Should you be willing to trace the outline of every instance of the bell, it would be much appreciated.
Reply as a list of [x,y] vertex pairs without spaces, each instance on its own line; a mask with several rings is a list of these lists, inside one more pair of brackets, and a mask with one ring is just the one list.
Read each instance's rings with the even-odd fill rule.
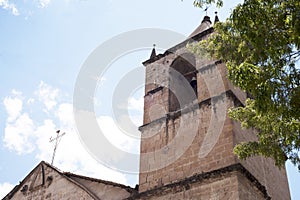
[[194,76],[190,82],[190,85],[193,87],[197,85],[197,81],[195,77]]

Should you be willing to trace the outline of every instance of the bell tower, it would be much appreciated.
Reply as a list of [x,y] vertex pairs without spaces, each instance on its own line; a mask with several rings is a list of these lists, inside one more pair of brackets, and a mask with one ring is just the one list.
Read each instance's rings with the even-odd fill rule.
[[239,124],[228,117],[227,111],[230,107],[243,105],[247,94],[235,87],[227,80],[227,68],[221,61],[210,60],[193,54],[186,47],[188,43],[192,44],[204,39],[213,32],[212,24],[209,17],[205,16],[198,28],[183,42],[169,49],[165,53],[156,55],[155,46],[152,51],[150,59],[143,63],[146,69],[143,124],[140,128],[141,134],[139,192],[151,196],[172,199],[275,199],[290,199],[285,169],[280,170],[275,167],[272,160],[259,157],[251,158],[241,162],[232,152],[235,145],[242,141],[255,140],[255,136],[251,130],[242,130]]

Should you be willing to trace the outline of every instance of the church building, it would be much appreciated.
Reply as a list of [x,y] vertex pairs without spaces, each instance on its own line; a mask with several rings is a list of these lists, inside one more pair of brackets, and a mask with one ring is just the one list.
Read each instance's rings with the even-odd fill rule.
[[[195,55],[186,47],[207,38],[213,31],[213,24],[208,16],[205,16],[202,22],[186,40],[157,55],[155,48],[153,48],[150,58],[144,62],[146,76],[145,84],[143,125],[139,129],[141,134],[139,185],[135,188],[116,183],[69,173],[62,172],[49,164],[43,161],[30,172],[4,199],[94,199],[98,200],[113,199],[180,199],[227,200],[259,200],[268,199],[281,200],[290,199],[288,183],[285,169],[278,169],[272,160],[258,156],[241,161],[233,153],[234,146],[243,141],[256,140],[254,130],[242,130],[239,123],[230,119],[227,113],[228,108],[243,105],[247,97],[246,93],[232,85],[227,78],[227,69],[224,63]],[[213,23],[218,21],[217,15]]]

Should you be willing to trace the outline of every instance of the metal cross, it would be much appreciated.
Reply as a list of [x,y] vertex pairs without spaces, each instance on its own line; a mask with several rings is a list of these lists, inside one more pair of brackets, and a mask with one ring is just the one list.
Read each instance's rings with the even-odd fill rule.
[[51,135],[49,143],[50,142],[56,141],[55,142],[55,144],[53,153],[52,158],[51,165],[53,165],[55,155],[57,147],[60,141],[62,136],[65,135],[65,132],[61,134],[59,134],[60,132],[60,130],[57,130],[56,132],[57,134],[58,135],[54,138],[53,139]]
[[207,7],[203,10],[206,12],[206,17],[207,15],[207,13],[210,6],[205,6]]

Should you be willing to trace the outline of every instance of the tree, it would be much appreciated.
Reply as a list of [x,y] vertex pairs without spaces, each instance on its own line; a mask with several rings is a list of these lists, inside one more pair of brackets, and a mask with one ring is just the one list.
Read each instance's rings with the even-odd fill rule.
[[[209,38],[192,47],[193,51],[200,54],[206,53],[208,55],[225,62],[228,69],[228,76],[232,83],[249,93],[254,98],[248,98],[243,107],[233,108],[229,110],[229,116],[233,119],[239,121],[244,128],[254,128],[257,133],[257,141],[246,142],[239,144],[234,148],[234,152],[239,158],[244,159],[250,156],[259,155],[273,158],[277,166],[283,166],[287,158],[300,169],[300,56],[300,0],[245,0],[243,3],[238,5],[232,12],[229,18],[224,22],[216,23],[214,27],[215,32]],[[222,0],[195,0],[194,5],[201,7],[207,4],[216,3],[221,6]]]

